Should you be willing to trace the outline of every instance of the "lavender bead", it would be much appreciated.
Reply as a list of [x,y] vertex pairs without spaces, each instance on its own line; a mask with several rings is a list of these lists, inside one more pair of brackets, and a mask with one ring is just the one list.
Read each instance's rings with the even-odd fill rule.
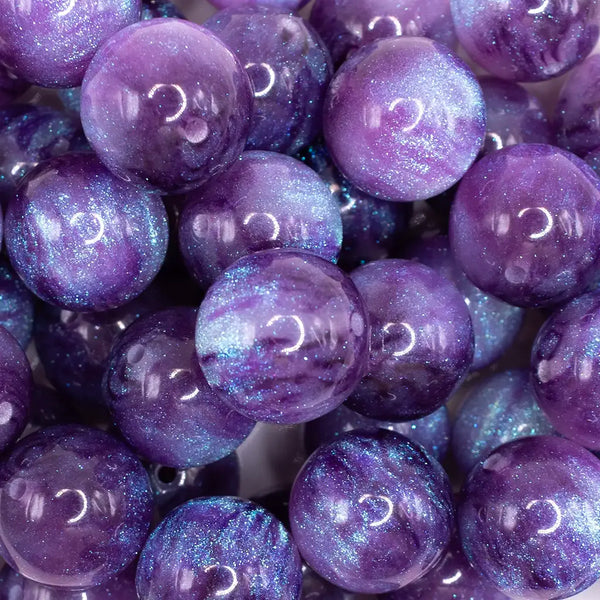
[[270,7],[275,9],[279,9],[283,11],[297,11],[305,5],[309,0],[209,0],[212,5],[219,9],[234,8],[238,8],[248,6]]
[[257,253],[241,259],[226,271],[209,290],[199,309],[196,333],[196,348],[201,367],[210,386],[237,411],[255,420],[283,423],[298,423],[316,418],[334,409],[342,403],[363,375],[366,361],[369,330],[366,309],[351,279],[333,264],[309,253],[289,250],[271,250]]
[[100,46],[119,30],[139,20],[142,0],[107,0],[100,2],[89,0],[66,3],[62,0],[50,0],[41,3],[1,2],[0,7],[0,61],[18,76],[32,83],[46,87],[69,87],[80,85],[90,61]]
[[179,240],[181,252],[188,268],[202,287],[208,287],[228,267],[239,258],[255,251],[286,247],[305,249],[334,262],[342,244],[342,223],[338,206],[327,187],[314,171],[299,161],[287,156],[270,152],[247,152],[227,170],[211,179],[206,185],[187,195],[187,202],[179,220]]
[[45,585],[70,589],[83,589],[104,583],[132,562],[144,543],[149,528],[152,509],[152,499],[147,476],[143,467],[127,447],[104,432],[73,425],[50,427],[24,438],[0,464],[0,499],[3,509],[0,515],[0,552],[8,564],[25,576]]
[[574,155],[548,145],[521,144],[485,156],[469,171],[460,184],[452,209],[450,224],[450,243],[456,262],[477,287],[514,305],[526,307],[547,306],[563,302],[583,292],[593,279],[598,270],[597,262],[600,256],[600,182],[591,169]]
[[[243,150],[248,131],[252,99],[249,79],[234,55],[218,38],[202,27],[181,19],[155,19],[138,23],[119,32],[96,54],[88,70],[82,87],[81,118],[87,138],[99,157],[114,173],[127,180],[146,182],[166,193],[182,193],[197,187],[237,159]],[[127,102],[130,109],[123,109],[123,102]]]
[[499,448],[473,470],[464,487],[458,510],[458,521],[465,554],[473,566],[496,586],[512,598],[546,600],[567,598],[583,590],[597,580],[600,564],[600,461],[588,451],[567,440],[556,437],[541,436],[516,440]]
[[503,0],[451,0],[451,7],[458,39],[472,59],[492,74],[507,80],[518,81],[540,81],[561,75],[583,60],[592,50],[599,37],[600,5],[596,0],[514,0],[510,2]]
[[140,600],[186,600],[224,596],[232,600],[260,600],[270,598],[297,600],[301,586],[301,563],[295,544],[286,530],[272,515],[251,502],[237,498],[213,497],[188,502],[171,513],[152,533],[143,551],[139,562],[136,581]]
[[0,64],[0,107],[4,107],[20,96],[28,89],[29,85],[28,83],[16,77],[4,66]]
[[445,402],[471,365],[473,354],[473,330],[467,306],[456,288],[446,279],[428,267],[409,261],[389,259],[370,263],[352,272],[352,278],[367,306],[371,325],[371,342],[368,373],[356,388],[347,403],[350,408],[368,417],[390,421],[405,421],[424,417],[439,408]]
[[331,61],[327,50],[317,34],[297,15],[263,8],[248,7],[229,9],[219,12],[206,22],[205,26],[221,38],[236,54],[252,80],[254,91],[254,107],[252,113],[252,121],[247,148],[293,154],[313,140],[320,131],[322,122],[321,115],[325,95],[332,73]]
[[430,198],[448,189],[460,179],[475,159],[482,145],[485,131],[485,108],[480,86],[469,68],[447,47],[425,38],[398,37],[378,41],[356,52],[337,72],[329,89],[324,111],[324,136],[333,160],[350,182],[370,195],[393,201],[410,201]]
[[34,303],[33,296],[5,259],[0,261],[0,325],[13,335],[24,350],[31,339],[34,320]]

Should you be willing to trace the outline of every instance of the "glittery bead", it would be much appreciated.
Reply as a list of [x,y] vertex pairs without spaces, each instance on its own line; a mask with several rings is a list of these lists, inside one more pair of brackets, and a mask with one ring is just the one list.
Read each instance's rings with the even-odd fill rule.
[[0,324],[15,337],[24,350],[29,343],[32,334],[34,319],[34,301],[33,296],[6,260],[0,260]]

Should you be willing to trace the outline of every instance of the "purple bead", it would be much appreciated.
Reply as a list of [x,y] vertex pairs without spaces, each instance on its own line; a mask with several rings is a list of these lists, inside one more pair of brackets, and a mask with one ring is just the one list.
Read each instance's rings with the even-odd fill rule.
[[199,186],[239,157],[246,141],[252,104],[252,97],[249,79],[233,54],[218,38],[202,27],[181,19],[154,19],[135,24],[119,32],[96,54],[88,70],[82,87],[81,118],[87,138],[99,157],[114,173],[127,180],[144,181],[166,193],[183,193]]
[[349,591],[365,593],[381,593],[395,590],[425,574],[441,556],[450,539],[453,521],[453,504],[450,483],[442,467],[417,445],[398,433],[379,429],[371,432],[351,432],[320,448],[309,458],[296,478],[290,500],[290,516],[292,532],[303,557],[312,569],[332,583]]
[[371,326],[371,341],[368,373],[356,388],[347,403],[350,408],[368,417],[390,421],[407,421],[426,416],[444,404],[471,365],[473,354],[473,331],[468,309],[458,290],[445,278],[426,266],[410,261],[389,259],[370,263],[353,271],[352,278],[368,309]]
[[171,513],[152,533],[142,553],[138,566],[136,582],[140,600],[188,600],[226,596],[228,600],[295,599],[299,597],[301,585],[301,563],[295,544],[282,524],[269,513],[252,502],[232,497],[214,497],[187,502]]
[[141,464],[125,445],[101,431],[71,425],[47,428],[24,438],[0,464],[0,552],[9,565],[25,576],[45,585],[73,589],[83,589],[104,583],[132,562],[144,543],[149,528],[152,509],[152,497],[146,472]]
[[250,7],[223,10],[206,21],[205,26],[216,34],[234,51],[247,72],[253,84],[254,94],[254,104],[251,127],[247,145],[248,149],[265,150],[293,154],[309,143],[320,133],[322,122],[321,115],[325,94],[332,75],[332,67],[328,51],[319,37],[301,17],[278,10]]
[[28,89],[29,85],[28,83],[16,77],[7,69],[2,65],[0,65],[0,107],[4,107],[10,104],[14,100],[24,93]]
[[243,416],[234,412],[209,388],[198,363],[195,350],[195,334],[196,310],[182,307],[169,309],[145,315],[136,320],[119,338],[112,350],[105,375],[105,386],[109,406],[117,426],[127,442],[143,459],[179,469],[207,464],[223,458],[237,448],[253,429],[255,423]]
[[492,74],[507,80],[518,81],[541,81],[561,75],[583,60],[592,50],[599,37],[600,5],[596,0],[480,0],[451,0],[451,7],[457,34],[460,42],[473,60]]
[[0,262],[0,324],[15,337],[24,350],[31,339],[34,321],[34,297],[4,258]]
[[306,4],[307,4],[308,0],[209,0],[212,5],[219,9],[233,8],[237,8],[249,6],[253,6],[268,7],[285,11],[297,11]]
[[585,157],[585,162],[595,171],[596,175],[600,176],[600,146],[589,152]]
[[73,154],[54,158],[39,165],[24,179],[9,206],[6,217],[6,245],[13,267],[29,288],[44,301],[72,310],[99,311],[118,307],[138,296],[151,282],[162,264],[166,252],[168,233],[166,212],[159,195],[155,192],[145,190],[116,178],[91,154]]
[[481,88],[470,69],[447,47],[425,38],[397,37],[378,41],[356,52],[337,72],[329,89],[324,111],[324,133],[327,146],[335,163],[350,182],[370,195],[393,201],[410,201],[430,198],[448,189],[462,177],[479,153],[485,133],[485,109]]
[[465,554],[473,566],[496,586],[512,598],[532,600],[556,600],[569,597],[583,590],[597,580],[600,564],[600,461],[588,451],[567,440],[557,437],[542,436],[521,439],[501,446],[473,470],[464,487],[458,510],[458,521]]
[[256,251],[284,247],[304,249],[332,261],[336,259],[342,244],[342,223],[338,206],[327,186],[314,171],[294,158],[271,152],[247,152],[227,170],[213,178],[201,188],[187,195],[187,202],[179,220],[179,241],[182,255],[190,271],[202,287],[208,287],[228,267],[239,258]]
[[452,209],[450,223],[450,244],[456,262],[477,287],[514,305],[526,307],[547,306],[563,302],[583,292],[597,273],[600,254],[600,181],[589,167],[574,155],[548,145],[521,144],[507,148],[484,157],[464,177],[458,189]]
[[333,264],[309,253],[289,250],[268,250],[242,258],[226,271],[209,290],[199,309],[196,333],[196,348],[201,367],[210,386],[236,410],[254,420],[281,423],[300,423],[319,417],[340,405],[362,377],[366,366],[369,328],[366,308],[352,280]]
[[119,30],[139,20],[142,0],[107,0],[101,1],[49,0],[44,2],[1,2],[0,7],[0,61],[18,76],[32,83],[45,87],[72,87],[80,84],[93,56],[101,45]]

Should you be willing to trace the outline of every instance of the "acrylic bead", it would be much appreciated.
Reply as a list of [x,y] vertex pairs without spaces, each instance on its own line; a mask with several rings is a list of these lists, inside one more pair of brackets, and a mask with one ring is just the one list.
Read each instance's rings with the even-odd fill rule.
[[230,600],[295,599],[299,598],[301,583],[301,564],[297,549],[287,530],[268,512],[249,501],[230,497],[212,497],[187,502],[171,513],[152,533],[141,555],[136,578],[138,595],[141,600],[186,600],[226,596]]
[[583,590],[596,581],[600,567],[600,461],[588,451],[568,440],[556,437],[541,436],[521,439],[501,446],[472,471],[463,489],[458,509],[458,522],[464,551],[470,563],[492,583],[513,599],[556,600],[569,597]]
[[484,157],[466,175],[459,186],[452,209],[450,223],[450,244],[456,262],[477,287],[512,304],[523,307],[548,306],[563,302],[583,292],[595,277],[600,251],[600,181],[589,167],[574,155],[548,145],[522,144],[507,148]]
[[0,263],[0,325],[13,335],[24,350],[31,340],[34,321],[34,297],[4,258]]
[[84,130],[91,145],[102,161],[115,173],[124,179],[148,183],[166,193],[182,193],[197,187],[237,159],[243,150],[248,131],[252,99],[249,79],[232,52],[215,36],[204,28],[181,19],[155,19],[135,24],[119,32],[96,54],[87,72],[82,86],[81,115]]
[[279,9],[283,11],[297,11],[305,5],[309,0],[209,0],[212,5],[219,9],[236,8],[251,6],[269,7],[275,9]]
[[304,465],[293,486],[290,502],[290,514],[292,533],[304,559],[313,570],[332,583],[349,591],[364,593],[381,593],[395,590],[425,574],[441,556],[450,539],[453,519],[453,507],[450,483],[442,467],[419,446],[397,433],[380,429],[372,432],[350,432],[317,450]]
[[270,250],[253,254],[238,261],[221,276],[209,290],[199,309],[196,333],[196,348],[201,367],[210,386],[234,409],[254,420],[281,423],[300,423],[316,418],[334,409],[342,403],[363,375],[366,363],[369,328],[366,309],[352,280],[333,264],[309,253],[290,250]]

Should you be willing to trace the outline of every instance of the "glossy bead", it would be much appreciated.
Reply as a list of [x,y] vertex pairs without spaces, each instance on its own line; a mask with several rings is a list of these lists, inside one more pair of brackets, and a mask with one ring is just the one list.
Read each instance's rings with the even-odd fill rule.
[[309,0],[209,0],[212,5],[219,9],[234,8],[238,8],[248,6],[253,6],[270,7],[275,9],[279,9],[283,11],[297,11],[305,5]]
[[0,325],[13,335],[24,350],[28,346],[32,334],[34,319],[34,297],[11,267],[7,260],[2,259],[0,263]]
[[458,523],[465,553],[472,566],[513,599],[555,600],[570,597],[597,581],[600,564],[600,461],[588,451],[567,440],[558,437],[540,436],[521,439],[501,446],[473,470],[464,487],[458,510]]
[[45,87],[70,87],[79,85],[92,58],[100,46],[121,29],[139,20],[142,0],[106,0],[100,3],[90,0],[78,1],[50,0],[45,2],[24,3],[18,2],[0,2],[0,61],[18,76],[32,83]]
[[[232,53],[219,39],[202,27],[181,19],[154,19],[135,24],[119,32],[96,54],[87,72],[82,86],[81,117],[86,136],[99,157],[114,173],[127,180],[146,182],[166,193],[181,193],[196,188],[238,158],[243,149],[248,131],[252,99],[249,79]],[[131,108],[123,109],[123,101]]]
[[188,502],[173,511],[152,533],[142,553],[137,570],[137,589],[140,600],[185,600],[226,596],[232,600],[255,600],[271,598],[298,599],[301,585],[301,564],[297,549],[287,530],[268,512],[249,501],[230,497],[212,497]]
[[485,132],[485,109],[481,88],[470,69],[447,47],[425,38],[397,37],[378,41],[356,52],[337,72],[329,89],[324,111],[324,136],[333,160],[350,182],[370,195],[393,201],[412,201],[430,198],[448,189],[460,179],[475,159],[482,145]]
[[371,432],[351,432],[320,448],[309,458],[296,478],[290,500],[290,514],[292,533],[303,557],[312,569],[332,583],[350,591],[364,593],[381,593],[395,590],[425,574],[441,556],[450,539],[453,519],[453,505],[450,483],[441,466],[417,445],[398,433],[379,429]]
[[600,182],[591,169],[574,155],[548,145],[521,144],[493,153],[480,160],[461,181],[452,209],[450,223],[450,244],[456,262],[477,287],[514,305],[526,307],[547,306],[563,302],[583,292],[595,276],[600,255]]
[[115,177],[92,154],[73,154],[54,158],[36,167],[23,181],[6,214],[6,245],[11,262],[15,270],[33,292],[45,301],[67,309],[79,311],[100,311],[118,307],[138,296],[151,282],[162,264],[166,252],[168,233],[166,211],[158,194],[138,188]]
[[209,290],[199,309],[196,333],[196,348],[201,367],[210,386],[237,411],[255,420],[282,423],[300,423],[316,418],[334,409],[342,403],[363,375],[366,364],[369,328],[366,309],[352,280],[333,264],[309,253],[289,250],[271,250],[253,254],[238,261],[223,274]]
[[332,73],[331,62],[328,51],[319,37],[301,17],[279,10],[247,7],[229,9],[219,12],[208,20],[204,25],[231,47],[246,70],[253,84],[254,94],[254,105],[247,149],[264,150],[293,154],[313,140],[320,131],[322,122],[321,116],[324,98]]
[[5,107],[25,92],[29,86],[28,83],[16,77],[7,69],[2,65],[0,65],[0,107]]
[[188,194],[186,204],[179,220],[179,242],[182,255],[189,269],[202,287],[207,287],[228,267],[239,258],[256,251],[283,247],[300,248],[314,253],[328,260],[335,261],[342,243],[342,223],[337,203],[328,188],[314,171],[294,158],[272,152],[254,151],[246,153],[227,170],[213,178],[201,188]]
[[368,417],[390,421],[407,421],[426,416],[443,405],[471,365],[473,354],[473,331],[468,309],[460,293],[448,280],[431,269],[416,262],[390,259],[370,263],[353,271],[351,276],[366,304],[371,325],[371,340],[368,373],[350,396],[347,406]]
[[152,497],[147,476],[142,465],[125,445],[103,432],[74,425],[47,428],[24,438],[0,464],[0,501],[3,507],[0,517],[0,552],[8,564],[25,576],[45,585],[73,589],[83,589],[106,582],[132,562],[144,543],[149,528],[152,509]]
[[600,4],[595,0],[513,0],[509,2],[502,0],[451,0],[451,7],[458,39],[472,59],[492,74],[507,80],[518,81],[540,81],[561,75],[583,60],[592,51],[600,33]]

